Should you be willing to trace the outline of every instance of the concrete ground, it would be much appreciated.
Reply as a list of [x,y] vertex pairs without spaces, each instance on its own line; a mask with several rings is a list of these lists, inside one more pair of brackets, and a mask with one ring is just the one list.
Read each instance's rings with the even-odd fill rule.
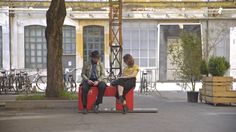
[[[201,103],[194,104],[194,103],[186,103],[186,92],[180,92],[174,91],[170,92],[161,92],[161,97],[158,93],[153,93],[145,95],[136,94],[135,99],[135,107],[142,108],[159,108],[159,113],[129,113],[125,115],[118,113],[100,113],[96,114],[92,113],[85,115],[78,113],[76,109],[52,110],[41,110],[19,111],[7,111],[3,109],[0,109],[0,131],[3,132],[236,132],[236,106],[214,106]],[[99,107],[103,108],[107,107],[111,108],[113,106],[114,98],[106,97],[103,104]]]

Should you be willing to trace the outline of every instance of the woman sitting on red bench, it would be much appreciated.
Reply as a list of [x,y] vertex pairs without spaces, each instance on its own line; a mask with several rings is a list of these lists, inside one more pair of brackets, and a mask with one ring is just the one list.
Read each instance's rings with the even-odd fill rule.
[[123,69],[122,76],[120,77],[111,84],[116,86],[118,86],[117,87],[119,102],[123,104],[123,114],[125,114],[128,110],[128,108],[126,104],[126,100],[125,97],[128,92],[133,88],[135,87],[136,83],[136,77],[138,73],[139,69],[139,66],[135,64],[134,65],[134,60],[132,56],[129,54],[127,54],[123,56],[123,60],[124,62],[127,66]]

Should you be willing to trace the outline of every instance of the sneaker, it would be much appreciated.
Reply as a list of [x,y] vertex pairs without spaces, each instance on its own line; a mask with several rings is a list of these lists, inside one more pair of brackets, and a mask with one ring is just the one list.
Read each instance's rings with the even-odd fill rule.
[[126,114],[128,112],[128,108],[127,105],[123,105],[123,114]]
[[86,108],[83,108],[82,113],[83,114],[87,114],[88,112]]
[[94,113],[98,113],[99,111],[99,105],[96,104],[96,102],[93,106],[93,109]]

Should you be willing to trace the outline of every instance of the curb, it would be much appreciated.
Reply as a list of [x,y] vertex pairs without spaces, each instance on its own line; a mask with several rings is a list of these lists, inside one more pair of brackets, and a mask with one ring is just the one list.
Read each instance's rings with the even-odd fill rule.
[[5,103],[5,109],[10,110],[19,110],[36,109],[77,109],[78,105],[78,101],[76,100],[22,100],[20,101],[10,101]]

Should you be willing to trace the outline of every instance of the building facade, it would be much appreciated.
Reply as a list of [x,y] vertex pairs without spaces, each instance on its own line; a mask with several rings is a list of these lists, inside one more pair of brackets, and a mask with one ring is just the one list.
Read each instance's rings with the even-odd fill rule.
[[[214,55],[219,56],[224,56],[230,62],[231,67],[227,74],[236,77],[236,53],[233,53],[236,49],[236,8],[213,8],[209,9],[208,7],[190,8],[185,7],[181,8],[140,8],[129,6],[124,6],[123,11],[123,54],[128,53],[132,54],[135,59],[135,63],[139,64],[142,70],[149,69],[153,71],[154,80],[159,81],[174,81],[173,71],[175,67],[170,64],[168,53],[168,45],[178,41],[180,33],[183,30],[194,32],[201,36],[203,55],[208,56]],[[0,12],[0,68],[5,69],[15,68],[18,69],[34,69],[39,68],[46,71],[46,53],[47,49],[45,37],[46,19],[46,8],[29,8],[29,7],[9,9],[10,8],[2,5]],[[80,75],[81,69],[85,61],[89,60],[89,53],[93,50],[99,50],[102,56],[101,58],[105,65],[106,69],[109,69],[109,56],[110,52],[109,41],[109,28],[108,9],[88,11],[73,10],[73,9],[68,9],[63,28],[63,64],[64,70],[67,68],[79,68],[74,75],[78,80],[81,80]],[[212,48],[206,48],[207,46]]]

